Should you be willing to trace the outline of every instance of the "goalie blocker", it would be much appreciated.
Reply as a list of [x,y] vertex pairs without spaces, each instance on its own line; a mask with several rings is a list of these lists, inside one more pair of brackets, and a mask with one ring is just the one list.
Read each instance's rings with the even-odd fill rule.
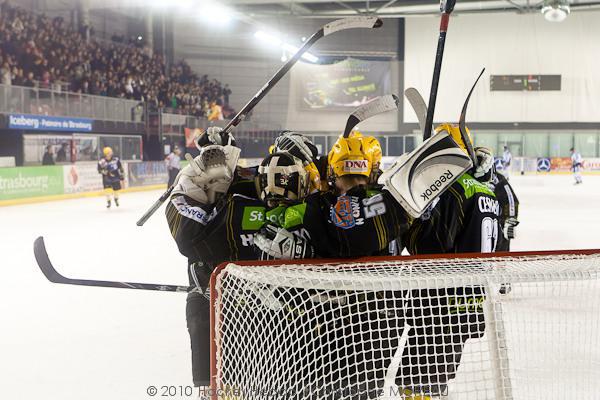
[[378,183],[384,186],[411,216],[415,218],[421,216],[431,203],[453,184],[458,178],[473,167],[472,161],[452,138],[447,131],[443,131],[424,141],[421,146],[409,153],[403,155],[385,172],[380,176]]

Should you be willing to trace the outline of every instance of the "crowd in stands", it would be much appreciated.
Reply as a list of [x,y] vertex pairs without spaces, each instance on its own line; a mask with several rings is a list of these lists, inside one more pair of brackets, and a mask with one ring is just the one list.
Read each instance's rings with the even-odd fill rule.
[[[1,84],[52,89],[66,88],[71,92],[131,99],[146,102],[152,109],[166,108],[173,112],[201,117],[228,118],[234,114],[229,105],[230,88],[217,80],[195,74],[184,60],[168,66],[162,55],[154,53],[140,46],[97,40],[92,35],[90,39],[59,17],[51,18],[10,5],[6,1],[0,5],[0,80]],[[218,115],[219,108],[224,117]]]

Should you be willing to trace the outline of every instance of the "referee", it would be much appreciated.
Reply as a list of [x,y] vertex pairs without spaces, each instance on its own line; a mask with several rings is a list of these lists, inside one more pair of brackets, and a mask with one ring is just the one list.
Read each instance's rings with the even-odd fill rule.
[[168,173],[168,187],[170,187],[174,182],[180,170],[180,161],[181,161],[180,157],[181,151],[179,147],[175,146],[173,151],[165,158],[165,162],[167,167]]

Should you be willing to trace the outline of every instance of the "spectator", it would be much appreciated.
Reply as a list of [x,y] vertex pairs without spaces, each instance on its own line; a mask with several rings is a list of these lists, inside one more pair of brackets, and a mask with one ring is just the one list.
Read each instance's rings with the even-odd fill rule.
[[5,85],[11,85],[12,83],[12,76],[10,67],[8,62],[5,62],[2,67],[0,71],[1,77],[1,83]]
[[55,165],[55,162],[53,158],[53,149],[51,145],[48,145],[43,156],[42,163],[42,165]]
[[[229,105],[231,90],[228,85],[223,86],[220,82],[205,75],[197,76],[185,61],[174,62],[168,67],[162,55],[146,53],[138,40],[115,36],[112,43],[98,42],[92,37],[87,42],[81,32],[70,27],[59,16],[53,19],[35,14],[3,2],[0,17],[0,49],[1,65],[0,80],[7,82],[10,74],[12,84],[30,87],[39,86],[45,88],[55,87],[57,82],[63,83],[70,91],[127,98],[148,102],[154,107],[170,107],[170,112],[192,114],[206,118],[211,111],[207,104],[220,101],[221,112],[229,115],[234,112]],[[128,41],[131,45],[120,44]]]
[[66,162],[67,160],[67,148],[68,144],[63,142],[61,145],[61,146],[57,153],[56,158],[56,162]]
[[213,101],[210,106],[210,113],[208,117],[208,121],[222,120],[224,119],[220,100],[216,100],[218,101]]

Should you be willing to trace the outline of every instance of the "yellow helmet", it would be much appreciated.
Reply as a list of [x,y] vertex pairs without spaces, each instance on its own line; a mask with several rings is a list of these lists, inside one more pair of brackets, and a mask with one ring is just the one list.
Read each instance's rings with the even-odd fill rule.
[[317,167],[313,161],[307,165],[304,166],[304,169],[308,172],[309,188],[309,193],[312,193],[316,191],[321,191],[322,189],[321,177]]
[[[467,152],[466,146],[464,142],[458,125],[448,124],[450,123],[444,123],[435,128],[435,132],[436,134],[443,131],[447,131],[456,143],[466,152]],[[470,142],[471,146],[473,146],[473,140],[469,129],[465,127],[466,132]]]
[[[380,160],[381,148],[377,140],[374,137],[352,136],[347,138],[340,137],[333,146],[328,156],[328,165],[334,176],[355,175],[362,175],[370,178],[373,168],[373,160],[379,155]],[[379,153],[377,152],[378,147]]]
[[371,136],[363,137],[364,145],[366,149],[366,152],[369,156],[373,167],[378,167],[381,162],[382,156],[382,150],[381,145],[375,137]]
[[103,152],[104,156],[108,156],[110,153],[112,156],[113,152],[112,148],[107,146],[103,148]]
[[363,134],[359,131],[356,129],[354,129],[350,132],[349,137],[363,137]]

